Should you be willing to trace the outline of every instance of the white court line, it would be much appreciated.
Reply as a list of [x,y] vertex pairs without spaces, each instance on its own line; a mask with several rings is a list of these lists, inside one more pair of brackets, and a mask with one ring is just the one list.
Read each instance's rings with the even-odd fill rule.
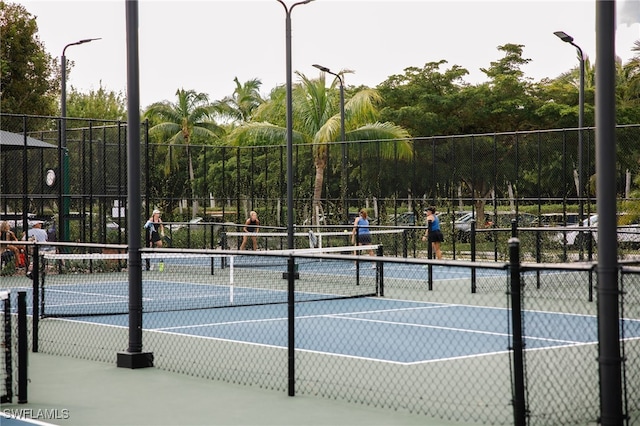
[[[434,329],[479,334],[498,336],[510,337],[511,333],[493,332],[485,331],[461,328],[450,327],[430,325],[410,323],[406,323],[391,321],[367,319],[363,318],[342,317],[334,315],[327,315],[331,317],[348,320],[378,323],[393,325],[406,326],[420,328]],[[525,336],[526,339],[545,341],[567,344],[574,344],[585,343],[575,341],[556,339],[543,338],[530,336]]]

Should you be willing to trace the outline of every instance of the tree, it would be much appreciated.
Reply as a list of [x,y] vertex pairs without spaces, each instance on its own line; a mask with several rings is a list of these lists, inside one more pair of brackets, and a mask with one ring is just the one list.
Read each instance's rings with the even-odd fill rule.
[[[98,90],[92,90],[88,93],[81,93],[72,87],[67,99],[67,117],[92,118],[106,120],[126,120],[126,104],[124,94],[108,91],[102,87],[102,82],[100,82],[100,86]],[[70,121],[67,126],[71,128],[73,121]]]
[[38,30],[36,19],[28,12],[24,6],[0,1],[0,68],[0,101],[3,113],[9,113],[39,115],[55,115],[57,108],[57,96],[60,86],[60,80],[55,61],[46,51],[37,34]]
[[407,129],[414,137],[439,135],[458,134],[465,123],[463,99],[458,96],[463,87],[467,86],[462,79],[469,71],[456,65],[443,72],[439,69],[447,62],[442,60],[438,62],[429,62],[421,68],[413,67],[406,68],[404,74],[391,76],[377,87],[384,100],[380,113],[383,120],[396,123]]
[[[341,139],[341,123],[338,84],[337,78],[333,81],[330,87],[326,87],[325,73],[323,71],[318,79],[310,79],[298,72],[300,83],[293,88],[293,123],[294,143],[313,144],[313,152],[315,172],[312,205],[313,212],[322,210],[321,200],[328,155],[332,143]],[[405,129],[390,122],[378,122],[377,106],[381,101],[380,93],[372,89],[363,89],[353,94],[350,99],[345,100],[345,137],[347,141],[399,140],[397,145],[398,151],[394,152],[392,144],[383,145],[382,156],[388,158],[399,155],[403,158],[410,158],[412,151],[409,133]],[[229,136],[230,141],[237,144],[282,143],[286,138],[286,126],[265,121],[253,121],[237,128]],[[267,101],[256,115],[256,119],[265,118],[279,119],[282,124],[283,98],[280,91],[275,90],[273,101]],[[318,219],[314,217],[313,224]]]
[[186,152],[193,210],[192,217],[196,217],[198,213],[198,203],[195,197],[195,180],[191,149],[191,145],[193,137],[199,137],[206,141],[216,140],[224,133],[223,129],[211,120],[213,109],[206,94],[188,90],[180,89],[175,93],[178,98],[177,103],[171,103],[167,101],[151,104],[144,114],[144,118],[148,118],[152,125],[149,130],[150,136],[159,138],[166,144],[174,146],[178,149],[168,150],[165,160],[165,176],[169,175],[176,159],[171,156],[184,147]]
[[618,124],[626,124],[637,123],[640,118],[640,108],[637,107],[640,105],[640,40],[636,40],[632,49],[631,49],[635,56],[625,64],[616,63],[617,75],[616,89],[617,99],[617,104],[616,119]]
[[244,123],[250,121],[254,112],[264,101],[259,92],[260,87],[262,83],[259,79],[252,79],[241,85],[237,77],[234,80],[236,87],[232,95],[224,98],[220,101],[214,103],[215,109],[217,114],[238,123]]
[[471,106],[483,114],[482,127],[477,128],[481,132],[493,132],[527,130],[536,128],[534,114],[537,104],[533,95],[534,86],[530,78],[525,77],[520,67],[529,63],[530,59],[522,58],[524,45],[512,44],[500,45],[497,49],[505,54],[497,61],[490,63],[490,67],[481,69],[489,78],[489,82],[476,87],[483,94],[481,98],[476,98],[480,103]]

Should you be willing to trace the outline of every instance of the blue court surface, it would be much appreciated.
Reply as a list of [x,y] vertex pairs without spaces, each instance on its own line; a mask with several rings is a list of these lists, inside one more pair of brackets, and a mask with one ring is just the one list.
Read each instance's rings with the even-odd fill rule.
[[[399,300],[380,297],[361,297],[296,303],[295,340],[296,348],[300,350],[400,364],[413,364],[507,352],[512,343],[510,334],[511,312],[504,308]],[[239,286],[217,285],[151,280],[143,272],[144,330],[266,346],[286,348],[288,343],[288,313],[286,288],[269,290]],[[124,280],[105,285],[93,283],[93,287],[67,285],[47,292],[48,312],[59,307],[66,310],[64,298],[78,295],[71,306],[78,310],[72,320],[122,327],[128,327],[128,282]],[[597,343],[597,319],[595,315],[566,314],[540,311],[529,311],[525,313],[526,349],[554,348]],[[390,263],[384,265],[384,278],[426,281],[429,269],[422,265],[409,265]],[[320,268],[336,278],[328,281],[338,283],[341,276],[354,274],[352,262],[322,262],[299,263],[300,275]],[[468,279],[470,272],[468,268],[446,266],[432,266],[433,280]],[[640,320],[626,319],[624,325],[626,339],[640,338]],[[493,276],[507,284],[508,274],[505,270],[477,269],[478,275]],[[358,269],[362,277],[375,276],[372,259],[367,256]],[[168,300],[164,293],[180,298],[189,298],[185,305],[195,309],[190,310],[164,304]],[[163,259],[166,269],[185,262],[185,258],[173,259],[167,256]],[[212,261],[210,257],[188,260],[208,267]],[[220,270],[219,265],[213,273],[218,277],[230,277],[230,270]],[[239,268],[249,257],[240,256],[235,265]],[[283,271],[282,258],[279,264],[265,267]],[[296,292],[296,300],[303,300],[304,294]],[[151,264],[158,265],[159,259],[154,257]],[[431,342],[427,345],[417,345],[413,342]],[[308,293],[315,298],[318,293]],[[255,266],[255,257],[250,264]]]
[[[300,303],[296,305],[296,348],[300,350],[400,364],[412,364],[506,352],[512,344],[508,328],[510,311],[498,308],[366,298]],[[265,305],[176,312],[146,313],[142,322],[146,330],[276,347],[287,347],[287,305]],[[526,312],[526,349],[552,348],[597,343],[597,320],[596,316],[540,312]],[[127,327],[128,315],[76,318],[72,320]],[[625,320],[625,338],[640,338],[640,320]],[[464,341],[466,344],[447,344],[452,341]],[[414,345],[418,342],[431,342],[424,346]]]

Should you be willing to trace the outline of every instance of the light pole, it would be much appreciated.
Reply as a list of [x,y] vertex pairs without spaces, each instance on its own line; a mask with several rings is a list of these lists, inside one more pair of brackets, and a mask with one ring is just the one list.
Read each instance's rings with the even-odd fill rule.
[[348,206],[346,198],[348,182],[347,177],[347,156],[345,132],[345,117],[344,84],[341,75],[333,72],[328,68],[314,63],[312,66],[322,71],[334,76],[339,80],[340,88],[340,111],[341,133],[341,151],[342,155],[341,194],[342,203],[345,217],[345,223],[348,223],[349,218],[348,211]]
[[69,225],[68,218],[70,201],[68,197],[69,192],[68,151],[66,145],[66,69],[67,63],[65,54],[68,47],[82,44],[101,39],[102,38],[93,38],[89,39],[83,39],[73,43],[68,44],[63,48],[61,60],[61,134],[59,159],[60,169],[60,178],[61,182],[60,189],[60,196],[59,221],[61,233],[60,241],[69,241]]
[[[306,0],[295,3],[289,7],[281,0],[277,0],[284,8],[286,15],[286,107],[287,118],[286,120],[287,132],[286,150],[287,174],[287,248],[294,249],[293,208],[293,122],[292,99],[292,71],[291,48],[291,12],[296,6],[309,3],[314,0]],[[295,396],[295,328],[293,325],[295,317],[295,280],[296,276],[294,258],[290,257],[288,261],[287,272],[282,276],[287,278],[288,300],[288,316],[290,323],[288,330],[288,396]]]
[[282,5],[285,10],[286,16],[286,111],[287,117],[286,121],[287,129],[286,151],[287,173],[287,246],[290,250],[294,248],[294,237],[293,224],[294,220],[293,211],[293,155],[292,151],[293,139],[293,127],[292,94],[292,70],[291,47],[291,13],[296,6],[312,2],[314,0],[307,0],[298,2],[293,4],[289,7],[281,0],[276,0]]
[[583,51],[574,41],[573,37],[562,31],[557,31],[553,33],[564,42],[568,43],[575,47],[577,51],[580,66],[579,99],[578,146],[578,183],[579,213],[579,225],[582,225],[584,212],[583,189],[583,137],[582,137],[584,121],[584,88],[585,68]]

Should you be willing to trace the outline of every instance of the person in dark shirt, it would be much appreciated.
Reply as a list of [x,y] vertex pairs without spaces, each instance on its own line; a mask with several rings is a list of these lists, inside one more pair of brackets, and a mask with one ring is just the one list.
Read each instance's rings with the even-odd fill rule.
[[259,232],[259,228],[260,222],[257,215],[257,212],[251,210],[250,217],[246,220],[244,228],[243,227],[244,232],[248,233],[247,235],[243,236],[243,240],[240,247],[240,250],[244,250],[249,237],[251,238],[253,245],[253,250],[258,250],[257,238],[256,233]]
[[156,209],[152,212],[152,216],[148,220],[145,225],[144,228],[149,230],[149,247],[155,247],[159,248],[162,247],[162,242],[164,235],[164,229],[163,224],[161,219],[161,215],[160,211]]

